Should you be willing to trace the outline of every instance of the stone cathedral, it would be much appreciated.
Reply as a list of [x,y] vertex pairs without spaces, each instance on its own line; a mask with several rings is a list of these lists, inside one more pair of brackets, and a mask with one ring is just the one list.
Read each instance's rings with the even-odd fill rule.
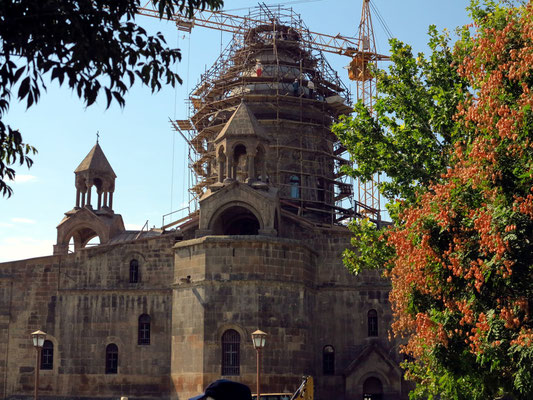
[[[186,399],[201,392],[208,383],[221,377],[242,382],[255,389],[256,355],[250,336],[257,328],[268,334],[262,362],[262,392],[294,392],[305,374],[315,378],[315,400],[387,400],[407,398],[407,389],[399,366],[398,343],[387,338],[392,317],[388,300],[389,282],[371,271],[353,277],[342,264],[342,251],[349,246],[350,235],[345,222],[364,213],[357,204],[346,205],[354,190],[340,168],[347,163],[344,150],[329,128],[341,114],[350,112],[347,90],[322,55],[307,47],[301,21],[281,15],[251,25],[244,36],[234,40],[191,93],[191,118],[173,122],[175,128],[188,137],[195,156],[191,166],[196,178],[191,191],[197,200],[197,211],[171,226],[145,231],[126,231],[120,210],[120,182],[98,142],[74,171],[73,205],[57,226],[57,242],[50,256],[0,264],[0,399],[30,398],[34,390],[35,354],[29,333],[39,329],[47,333],[39,368],[39,393],[43,399],[115,399],[125,395],[131,399]],[[99,246],[86,246],[96,236],[100,241]]]

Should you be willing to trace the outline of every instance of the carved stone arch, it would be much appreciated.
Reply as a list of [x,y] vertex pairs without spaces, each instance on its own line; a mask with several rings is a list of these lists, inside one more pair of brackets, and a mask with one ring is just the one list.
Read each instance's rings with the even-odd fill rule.
[[144,254],[138,251],[134,250],[135,251],[127,251],[125,255],[122,258],[123,263],[129,262],[131,259],[135,258],[139,260],[143,260],[141,261],[146,264],[147,262],[146,258]]
[[392,384],[391,383],[387,376],[383,374],[379,371],[371,371],[373,372],[368,372],[364,374],[359,378],[358,385],[362,388],[366,380],[370,378],[377,378],[382,384],[384,388],[389,386]]
[[100,193],[102,190],[104,186],[105,178],[98,176],[96,176],[92,178],[92,183],[95,187],[97,191],[97,193]]
[[104,342],[104,348],[108,345],[113,343],[117,345],[119,349],[119,353],[122,349],[124,351],[125,348],[123,340],[118,336],[114,336],[110,335],[111,336],[107,336]]
[[259,230],[264,229],[264,221],[259,212],[251,205],[247,203],[238,201],[233,201],[221,206],[212,216],[208,224],[208,229],[212,231],[214,235],[257,235]]
[[58,238],[58,244],[64,245],[68,246],[71,238],[74,238],[74,250],[76,251],[85,247],[90,240],[97,236],[99,237],[101,243],[106,243],[109,239],[109,238],[105,229],[97,224],[90,221],[84,221],[82,222],[74,223],[61,238]]
[[245,155],[249,148],[249,144],[245,143],[247,142],[243,140],[238,140],[236,141],[231,143],[231,146],[229,146],[232,154],[234,155],[236,148],[240,146],[243,146],[245,150]]
[[375,376],[370,376],[364,380],[361,386],[364,400],[381,400],[384,395],[384,387],[389,386],[383,384],[382,380]]
[[234,324],[223,324],[218,327],[216,331],[216,336],[215,340],[219,342],[220,342],[224,333],[228,330],[232,329],[238,332],[241,337],[241,339],[243,343],[247,343],[247,339],[249,336],[251,341],[251,333],[246,330],[246,329],[241,327],[241,326]]

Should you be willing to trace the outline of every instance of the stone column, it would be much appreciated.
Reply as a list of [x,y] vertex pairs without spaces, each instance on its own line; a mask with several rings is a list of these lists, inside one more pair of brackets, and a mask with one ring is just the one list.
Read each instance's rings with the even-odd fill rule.
[[254,179],[255,177],[255,156],[253,155],[249,155],[247,156],[248,160],[248,178],[250,179]]
[[262,181],[266,183],[267,183],[267,168],[266,155],[263,159],[261,175],[262,177]]
[[75,208],[79,208],[80,206],[80,194],[81,194],[79,189],[77,189],[76,192],[76,203]]
[[86,191],[83,191],[81,194],[82,198],[81,196],[81,206],[79,207],[84,207],[85,205],[86,195]]
[[110,192],[109,195],[109,209],[112,210],[113,204],[113,192]]
[[91,203],[91,199],[92,185],[88,185],[87,188],[88,193],[87,194],[87,201],[86,205],[92,207]]
[[255,160],[255,156],[252,154],[248,154],[247,157],[247,164],[248,170],[247,172],[248,176],[246,182],[250,182],[255,181],[255,170],[254,166]]
[[231,154],[227,154],[226,159],[226,176],[225,181],[229,181],[233,180],[233,173],[232,156]]
[[219,158],[218,163],[218,182],[222,183],[224,179],[224,162],[223,160]]
[[102,205],[102,192],[98,190],[97,192],[98,196],[97,205],[97,209],[98,211],[101,207]]

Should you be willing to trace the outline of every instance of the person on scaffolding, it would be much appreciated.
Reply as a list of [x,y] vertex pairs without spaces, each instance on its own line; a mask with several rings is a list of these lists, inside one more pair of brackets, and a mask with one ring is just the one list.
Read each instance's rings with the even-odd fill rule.
[[298,95],[299,97],[299,91],[300,87],[299,83],[298,78],[295,78],[294,82],[292,84],[292,88],[293,96],[297,97]]
[[315,87],[314,83],[310,78],[307,84],[309,92],[309,98],[312,99],[314,98],[314,91]]
[[256,62],[256,75],[257,77],[261,77],[262,75],[262,65],[259,59],[257,59]]

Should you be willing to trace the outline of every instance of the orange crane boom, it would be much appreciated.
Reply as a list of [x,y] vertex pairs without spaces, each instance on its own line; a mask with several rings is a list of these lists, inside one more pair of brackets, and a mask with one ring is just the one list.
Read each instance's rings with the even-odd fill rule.
[[[269,21],[260,20],[244,16],[239,16],[217,11],[203,10],[195,10],[192,18],[188,18],[178,13],[174,14],[171,18],[165,15],[161,19],[174,21],[179,30],[190,32],[193,27],[197,26],[237,34],[244,34],[249,26],[254,25],[254,26],[267,23],[273,23]],[[334,36],[305,30],[299,33],[304,33],[310,37],[310,39],[306,39],[303,34],[301,42],[319,50],[336,54],[344,54],[348,55],[359,48],[360,40],[357,38],[349,37],[338,34]],[[145,6],[138,9],[138,14],[153,17],[160,18],[159,11],[153,8],[148,8],[153,4],[149,1]]]

